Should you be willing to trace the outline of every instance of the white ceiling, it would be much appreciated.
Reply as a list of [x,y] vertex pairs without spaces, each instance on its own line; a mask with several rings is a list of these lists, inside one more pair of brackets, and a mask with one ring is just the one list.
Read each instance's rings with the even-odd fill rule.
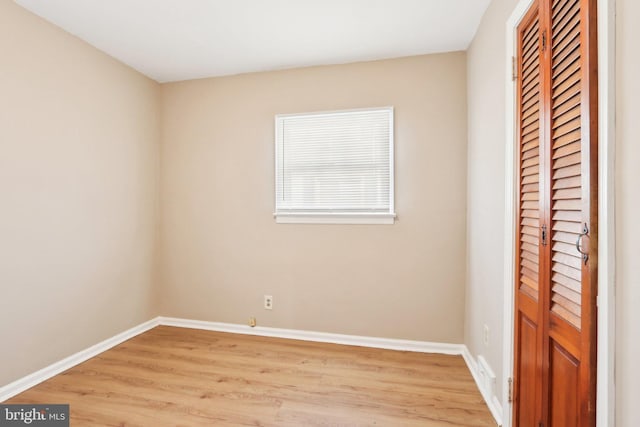
[[475,34],[481,18],[490,0],[14,0],[19,4],[159,82],[164,82],[278,69],[379,59],[466,49]]

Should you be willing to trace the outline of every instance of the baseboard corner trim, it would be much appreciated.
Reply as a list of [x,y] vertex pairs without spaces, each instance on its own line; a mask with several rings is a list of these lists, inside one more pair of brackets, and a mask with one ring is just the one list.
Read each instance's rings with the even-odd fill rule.
[[125,341],[149,330],[159,325],[159,318],[156,317],[85,349],[80,351],[24,377],[10,383],[4,386],[0,387],[0,402],[3,402],[14,396],[67,370]]
[[487,392],[483,384],[479,370],[478,364],[471,354],[466,345],[465,344],[462,353],[463,359],[464,359],[479,390],[498,426],[502,426],[503,410],[500,400],[498,397]]

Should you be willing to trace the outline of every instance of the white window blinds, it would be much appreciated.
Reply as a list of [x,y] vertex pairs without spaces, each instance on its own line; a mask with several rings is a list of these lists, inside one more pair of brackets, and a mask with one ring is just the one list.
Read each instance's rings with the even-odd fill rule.
[[393,108],[388,108],[357,110],[276,116],[276,217],[302,215],[356,217],[368,216],[369,218],[393,215]]

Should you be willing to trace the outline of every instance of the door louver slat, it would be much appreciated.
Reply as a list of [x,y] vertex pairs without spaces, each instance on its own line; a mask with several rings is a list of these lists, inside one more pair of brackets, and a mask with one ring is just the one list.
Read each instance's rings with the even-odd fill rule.
[[539,276],[539,232],[540,228],[539,213],[540,190],[539,186],[540,160],[540,69],[539,46],[539,19],[534,19],[522,34],[522,54],[520,67],[522,71],[520,83],[521,102],[520,107],[520,133],[520,205],[521,213],[519,271],[520,269],[520,289],[532,298],[537,299]]
[[[554,2],[551,40],[552,44],[551,48],[552,68],[556,72],[552,76],[551,84],[552,110],[551,136],[552,202],[551,206],[553,241],[557,240],[556,233],[562,233],[561,237],[565,242],[554,243],[551,250],[552,271],[565,278],[580,282],[581,278],[581,256],[574,245],[568,244],[567,240],[575,242],[582,230],[581,218],[582,202],[582,182],[580,178],[582,157],[581,148],[581,106],[579,101],[581,94],[580,21],[580,8],[579,1],[570,1]],[[566,286],[567,280],[554,281],[552,276],[551,291],[551,311],[580,330],[581,311],[580,288],[572,289]]]

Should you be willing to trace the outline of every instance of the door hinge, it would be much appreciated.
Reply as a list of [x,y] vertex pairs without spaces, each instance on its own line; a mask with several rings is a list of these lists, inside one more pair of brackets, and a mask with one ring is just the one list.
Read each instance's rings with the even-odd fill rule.
[[540,421],[538,425],[538,427],[544,427],[544,425],[542,421]]
[[542,50],[543,52],[546,51],[547,43],[547,38],[546,31],[545,29],[542,33]]
[[546,224],[543,224],[542,227],[542,242],[543,246],[546,246],[547,244],[547,228]]
[[508,402],[511,403],[513,402],[513,380],[512,378],[508,378]]
[[512,58],[512,80],[515,81],[516,81],[518,77],[517,68],[517,63],[516,58],[514,55]]

